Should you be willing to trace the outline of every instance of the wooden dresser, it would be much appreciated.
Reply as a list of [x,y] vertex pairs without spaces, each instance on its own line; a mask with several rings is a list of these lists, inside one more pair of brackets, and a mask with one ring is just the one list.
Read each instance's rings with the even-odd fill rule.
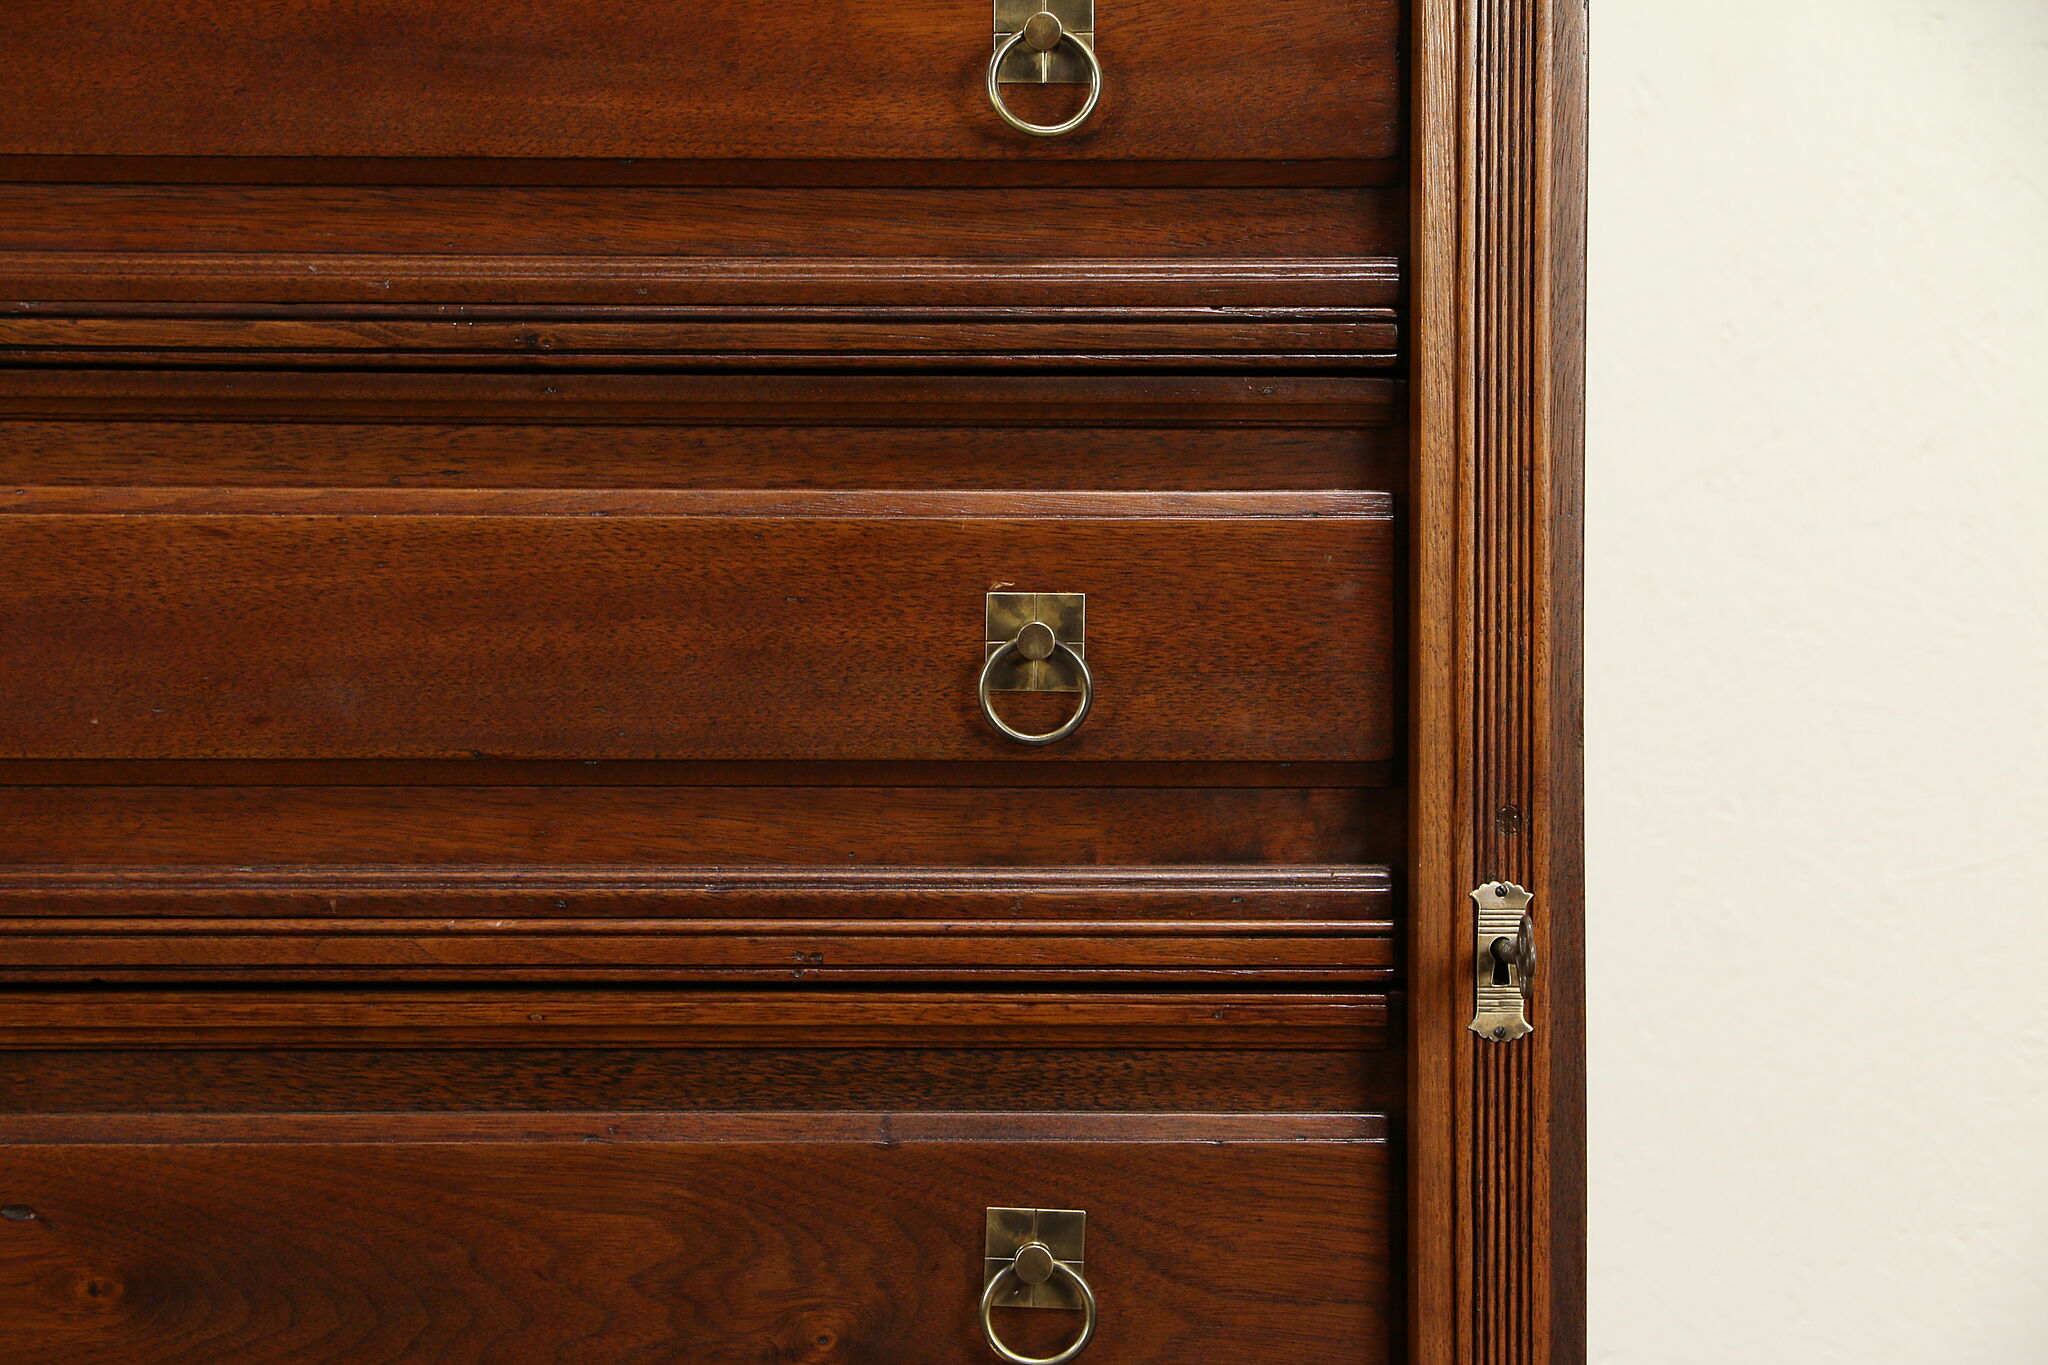
[[1275,0],[1237,12],[1188,0],[629,4],[596,0],[21,0],[0,11],[0,955],[0,1357],[16,1365],[617,1365],[689,1362],[1564,1365],[1582,1359],[1577,574],[1582,12],[1560,0]]

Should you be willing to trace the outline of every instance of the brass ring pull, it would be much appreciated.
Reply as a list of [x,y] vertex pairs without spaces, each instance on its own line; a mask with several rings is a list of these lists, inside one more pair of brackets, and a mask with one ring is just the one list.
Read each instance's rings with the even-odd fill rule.
[[[1020,1249],[1013,1263],[989,1280],[980,1301],[979,1318],[986,1339],[994,1354],[1010,1365],[1062,1365],[1075,1359],[1090,1343],[1097,1327],[1097,1305],[1094,1293],[1081,1274],[1071,1266],[1056,1259],[1044,1244],[1033,1242]],[[1084,1317],[1081,1331],[1076,1340],[1057,1354],[1047,1357],[1028,1357],[1012,1351],[999,1338],[991,1320],[994,1303],[1007,1278],[1013,1276],[1026,1283],[1040,1283],[1056,1275],[1064,1275],[1080,1294]]]
[[[1035,137],[1054,138],[1073,132],[1089,119],[1099,103],[1103,89],[1102,69],[1091,47],[1067,31],[1057,17],[1047,11],[1041,11],[996,48],[986,74],[986,90],[991,105],[1003,120],[1014,129]],[[1071,42],[1080,53],[1089,70],[1089,93],[1080,111],[1064,122],[1054,125],[1035,124],[1019,118],[1006,105],[1000,91],[999,73],[1007,57],[1019,42],[1027,43],[1034,52],[1050,52],[1062,42]]]
[[[989,656],[980,675],[978,688],[979,702],[984,716],[997,731],[1011,740],[1028,745],[1049,745],[1070,737],[1088,717],[1094,698],[1092,677],[1084,658],[1055,637],[1051,628],[1042,622],[1033,621],[1026,624],[1017,635]],[[1080,684],[1080,701],[1074,713],[1055,730],[1042,734],[1031,734],[1014,729],[999,716],[992,701],[992,683],[1000,668],[1015,655],[1034,660],[1061,657],[1077,674]]]

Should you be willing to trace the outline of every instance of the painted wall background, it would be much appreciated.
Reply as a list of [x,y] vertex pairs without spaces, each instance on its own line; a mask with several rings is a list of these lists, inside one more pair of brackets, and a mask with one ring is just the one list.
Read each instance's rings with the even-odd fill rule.
[[2048,1363],[2048,300],[2048,0],[1598,0],[1594,7],[1589,564],[1589,781],[1593,1359],[1603,1365]]

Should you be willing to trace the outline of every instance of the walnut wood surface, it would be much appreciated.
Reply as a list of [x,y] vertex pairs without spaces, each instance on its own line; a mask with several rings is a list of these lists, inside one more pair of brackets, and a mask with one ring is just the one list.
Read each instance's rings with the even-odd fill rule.
[[237,980],[337,983],[501,981],[697,981],[885,983],[974,980],[1006,983],[1139,982],[1233,987],[1262,982],[1340,984],[1384,981],[1392,975],[1392,943],[1322,928],[1317,932],[1284,935],[1265,927],[1232,933],[1133,934],[1118,925],[933,926],[930,934],[859,932],[838,924],[782,923],[739,930],[672,921],[601,927],[512,921],[487,929],[459,924],[440,934],[379,922],[281,923],[223,931],[219,924],[200,922],[139,929],[125,922],[45,921],[0,932],[0,981],[84,980],[133,984]]
[[[578,785],[555,779],[535,785],[468,785],[461,762],[441,763],[429,782],[292,784],[255,771],[245,783],[0,785],[0,845],[10,863],[84,866],[367,865],[504,867],[597,865],[1078,866],[1359,863],[1385,860],[1398,852],[1402,837],[1400,804],[1380,788],[1232,786],[1067,785],[1062,764],[1024,765],[1038,780],[1019,785]],[[1075,765],[1083,782],[1098,765]],[[1150,765],[1126,766],[1141,780]]]
[[1303,1035],[1303,1046],[1279,1047],[1253,1040],[1201,1049],[1136,1037],[1106,1047],[1053,1042],[1021,1050],[1012,1039],[970,1046],[900,1044],[672,1046],[657,1041],[503,1046],[486,1040],[460,1045],[394,1037],[378,1045],[327,1043],[295,1048],[194,1042],[176,1048],[124,1045],[105,1035],[89,1046],[47,1046],[5,1054],[8,1085],[0,1090],[0,1112],[33,1114],[188,1113],[731,1111],[738,1097],[771,1110],[893,1111],[905,1105],[946,1112],[1067,1111],[1079,1102],[1105,1112],[1399,1112],[1404,1069],[1400,1051],[1387,1039],[1353,1040],[1325,1030]]
[[156,1114],[733,1112],[737,1103],[769,1111],[1067,1112],[1082,1103],[1095,1113],[1357,1113],[1399,1111],[1402,1063],[1390,1000],[1379,995],[970,993],[700,992],[655,988],[597,991],[533,988],[483,991],[36,990],[0,992],[0,1047],[10,1084],[0,1090],[0,1112],[22,1115]]
[[0,179],[33,184],[315,185],[543,187],[582,186],[627,187],[735,186],[868,187],[1181,187],[1230,188],[1399,186],[1405,182],[1401,160],[1206,160],[1091,161],[950,159],[946,160],[645,158],[628,160],[497,157],[479,159],[324,157],[318,158],[60,155],[0,155]]
[[1392,366],[1398,333],[1390,310],[1328,311],[1320,316],[1237,318],[1216,314],[1196,319],[1067,317],[988,321],[935,318],[586,320],[574,318],[436,320],[268,317],[0,317],[0,365],[148,364],[283,367],[669,369],[734,368],[1043,369],[1050,367],[1217,369],[1360,369]]
[[1384,868],[867,869],[447,869],[388,867],[316,869],[56,869],[0,871],[0,980],[389,980],[540,979],[1007,980],[1380,980],[1392,973],[1392,889]]
[[1143,1145],[1195,1141],[1223,1143],[1385,1142],[1388,1130],[1383,1116],[1371,1114],[1173,1113],[1074,1113],[922,1112],[871,1114],[823,1111],[723,1113],[454,1113],[432,1111],[424,1113],[16,1115],[0,1116],[0,1143],[37,1147],[89,1143],[108,1146],[164,1145],[197,1142],[261,1146],[316,1144],[403,1145],[417,1143],[526,1144],[573,1140],[633,1143],[868,1143],[993,1142],[1014,1144],[1116,1141]]
[[1406,460],[1391,432],[1364,427],[929,427],[604,425],[329,422],[98,421],[0,422],[0,483],[23,485],[391,487],[1021,489],[1401,489]]
[[[369,3],[25,0],[6,9],[0,44],[13,55],[0,79],[0,152],[19,155],[620,158],[1193,159],[1391,158],[1400,138],[1399,7],[1391,0],[1278,0],[1230,18],[1224,38],[1210,9],[1184,0],[1135,0],[1101,18],[1098,46],[1112,91],[1083,135],[1047,144],[1004,128],[980,90],[993,32],[988,6],[909,0],[883,7],[841,1],[702,6],[519,5],[451,0],[426,8],[391,0]],[[1072,90],[1020,91],[1018,112],[1039,117],[1073,102]],[[1226,42],[1233,60],[1215,61],[1215,43]]]
[[[999,762],[930,763],[896,762],[861,763],[554,760],[500,761],[471,759],[463,762],[162,760],[116,761],[0,760],[0,786],[394,786],[908,787],[913,786],[989,788],[1071,786],[1088,788],[1349,789],[1394,787],[1400,769],[1394,763],[1222,763],[1074,764],[1050,771]],[[1364,793],[1369,800],[1392,801],[1397,795],[1383,791]]]
[[102,916],[118,905],[121,914],[177,919],[195,915],[263,920],[325,912],[390,919],[490,918],[535,911],[557,920],[643,920],[668,914],[706,920],[756,921],[799,914],[830,920],[893,922],[1001,922],[1028,905],[1036,915],[1073,917],[1087,907],[1110,908],[1129,921],[1169,923],[1179,920],[1384,924],[1393,889],[1386,867],[1221,867],[990,868],[986,867],[529,868],[329,867],[182,869],[79,869],[0,867],[0,921],[63,915]]
[[[817,1360],[976,1360],[981,1208],[1042,1203],[1090,1210],[1089,1267],[1104,1301],[1101,1343],[1142,1358],[1185,1358],[1220,1339],[1239,1360],[1389,1352],[1396,1314],[1389,1125],[1376,1108],[1396,1098],[1387,999],[1368,995],[526,991],[421,992],[0,992],[0,1053],[13,1083],[0,1093],[0,1203],[0,1338],[12,1359],[44,1361],[577,1359],[759,1359],[765,1341]],[[1048,1351],[1063,1321],[1011,1313],[1020,1346]]]
[[[296,1141],[248,1144],[203,1123],[149,1144],[12,1147],[4,1197],[36,1216],[0,1224],[0,1343],[21,1362],[500,1362],[801,1360],[980,1362],[986,1353],[974,1325],[984,1206],[1038,1205],[1088,1209],[1087,1269],[1105,1305],[1097,1343],[1111,1358],[1174,1359],[1219,1350],[1235,1360],[1289,1362],[1334,1351],[1383,1355],[1390,1329],[1389,1159],[1369,1126],[1331,1137],[1327,1119],[1268,1124],[1265,1137],[1237,1138],[1238,1124],[1166,1117],[1149,1121],[1159,1138],[1133,1140],[1131,1129],[1020,1119],[946,1136],[947,1126],[792,1116],[721,1135],[719,1122],[555,1122],[523,1140],[465,1140],[465,1123],[441,1121],[411,1140],[407,1120],[304,1124]],[[1009,1313],[1020,1346],[1073,1326],[1069,1315]],[[1200,1234],[1221,1219],[1233,1230],[1225,1239]]]
[[[75,209],[67,227],[62,205],[7,201],[32,187],[0,185],[0,313],[22,316],[99,313],[112,316],[254,312],[266,301],[274,314],[456,317],[557,316],[565,310],[660,317],[672,309],[785,310],[790,318],[895,309],[914,314],[980,310],[1024,317],[1140,309],[1183,315],[1218,308],[1244,311],[1389,308],[1402,300],[1401,266],[1391,255],[1361,255],[1360,241],[1394,250],[1400,233],[1374,200],[1284,198],[1263,212],[1237,195],[1215,202],[1159,193],[1135,204],[1123,194],[1085,202],[1042,242],[982,242],[992,253],[1042,245],[1046,256],[924,257],[902,253],[975,245],[948,238],[992,205],[957,194],[816,204],[816,196],[760,206],[756,221],[733,222],[732,194],[720,196],[717,214],[689,201],[638,206],[613,200],[573,206],[592,220],[582,233],[559,224],[559,207],[504,205],[466,230],[455,253],[445,218],[417,225],[374,219],[348,231],[348,216],[315,205],[313,219],[269,223],[237,203],[212,235],[165,211],[166,186],[131,201],[98,202]],[[803,235],[771,240],[769,225],[791,230],[773,211],[802,207],[841,215],[802,218]],[[613,217],[638,210],[655,216],[644,241],[629,237]],[[414,253],[395,251],[409,235],[418,238]],[[1235,220],[1218,230],[1213,220],[1226,209]],[[674,222],[694,210],[703,222]]]
[[[11,1360],[982,1360],[971,1322],[980,1205],[1072,1203],[1103,1221],[1104,1359],[1567,1365],[1583,1358],[1577,559],[1584,13],[1568,1],[1279,4],[1228,17],[1229,62],[1185,0],[1100,12],[1111,93],[1085,135],[1045,145],[1001,129],[978,92],[987,7],[706,6],[30,3],[0,17],[0,473],[24,567],[0,580],[13,734],[0,754],[0,1064],[0,1354]],[[971,637],[981,592],[1017,567],[1126,570],[1142,643],[1091,603],[1091,661],[1142,671],[1065,755],[1025,759],[917,704],[937,635],[876,673],[861,629],[809,635],[809,584],[847,576]],[[1532,1041],[1490,1052],[1470,1038],[1468,887],[1506,874],[1536,889],[1547,967]],[[738,725],[663,728],[722,660]],[[1177,499],[1198,491],[1308,500],[1264,519]],[[1223,652],[1183,651],[1171,696],[1162,627],[1195,618]],[[680,584],[699,629],[680,644],[648,604]],[[1020,1344],[1050,1349],[1065,1314],[1013,1314]],[[902,593],[895,567],[960,577],[961,592]],[[1070,107],[1073,89],[1011,89],[1025,113]],[[1173,726],[1190,710],[1225,740],[1204,750]],[[1118,496],[1174,512],[1105,519]]]
[[[68,298],[72,282],[130,275],[144,301],[183,297],[181,277],[270,280],[296,298],[399,302],[421,297],[404,280],[429,281],[436,292],[503,272],[504,297],[460,297],[470,303],[588,302],[549,293],[582,276],[609,283],[614,302],[967,302],[1018,291],[1029,281],[1100,302],[1136,285],[1147,303],[1191,302],[1216,289],[1243,302],[1253,281],[1270,281],[1278,304],[1303,304],[1307,276],[1326,275],[1332,304],[1348,303],[1403,252],[1404,208],[1397,193],[1378,187],[1209,188],[1193,177],[1158,186],[1049,184],[1038,188],[726,183],[708,187],[297,185],[166,185],[140,184],[0,184],[0,250],[33,299]],[[287,286],[279,277],[293,270],[354,284]],[[364,283],[398,271],[389,288],[372,292]]]
[[[1038,1053],[1135,1047],[1329,1050],[1386,1046],[1391,1005],[1383,993],[1269,993],[729,991],[658,989],[645,990],[517,989],[487,991],[171,990],[164,991],[16,990],[0,992],[0,1052],[49,1049],[171,1049],[486,1048],[547,1049],[635,1046],[774,1049],[999,1049]],[[921,1078],[907,1070],[891,1083],[874,1083],[897,1107],[912,1108]]]
[[549,494],[58,489],[16,493],[0,531],[9,570],[0,580],[0,608],[15,624],[0,702],[0,752],[11,757],[622,757],[918,759],[1025,756],[984,723],[973,693],[982,651],[982,593],[1005,583],[1090,594],[1090,660],[1099,682],[1092,720],[1055,758],[1381,760],[1393,749],[1393,540],[1386,499],[1370,494]]
[[513,423],[548,422],[595,423],[634,422],[770,426],[818,424],[863,427],[1249,427],[1328,428],[1385,427],[1394,422],[1404,397],[1402,382],[1388,378],[1156,376],[875,375],[562,375],[224,372],[170,369],[0,369],[0,417],[106,420],[220,418],[236,420]]
[[[1410,1133],[1411,1318],[1415,1358],[1424,1365],[1572,1365],[1585,1359],[1580,667],[1585,159],[1585,9],[1574,0],[1423,2],[1414,9],[1417,49],[1416,236],[1416,668]],[[1506,1046],[1481,1041],[1462,1028],[1471,1015],[1472,886],[1505,876],[1532,890],[1546,972],[1534,1000],[1533,1036]]]

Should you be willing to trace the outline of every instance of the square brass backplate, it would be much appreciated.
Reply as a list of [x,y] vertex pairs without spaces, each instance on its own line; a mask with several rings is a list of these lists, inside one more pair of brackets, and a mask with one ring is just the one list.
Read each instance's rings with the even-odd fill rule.
[[[998,46],[1019,31],[1032,16],[1044,10],[1058,18],[1066,31],[1092,51],[1094,44],[1094,0],[994,0],[994,46]],[[1000,84],[1088,84],[1091,76],[1085,60],[1064,41],[1051,51],[1040,55],[1021,43],[1011,50],[997,77]]]
[[[1016,636],[1026,624],[1040,621],[1051,628],[1055,639],[1086,660],[1085,623],[1085,593],[1041,593],[989,592],[985,600],[985,661]],[[1056,656],[1038,661],[1011,656],[990,681],[991,692],[1078,692],[1081,686],[1070,662]]]
[[[1086,1212],[1066,1209],[986,1208],[984,1287],[1013,1262],[1019,1249],[1034,1242],[1044,1244],[1056,1260],[1068,1264],[1085,1277],[1084,1263]],[[992,1306],[1079,1310],[1084,1306],[1069,1277],[1057,1275],[1035,1287],[1010,1278]]]

